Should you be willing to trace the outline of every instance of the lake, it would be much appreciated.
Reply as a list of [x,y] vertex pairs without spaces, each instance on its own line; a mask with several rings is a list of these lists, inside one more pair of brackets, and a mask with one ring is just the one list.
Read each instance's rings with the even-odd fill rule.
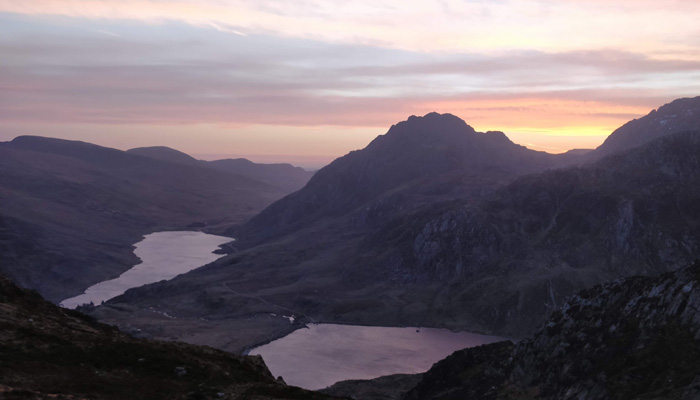
[[379,327],[327,324],[310,324],[307,329],[299,329],[287,336],[251,350],[249,354],[262,356],[267,366],[275,377],[282,376],[287,384],[313,390],[321,389],[341,380],[356,379],[370,379],[385,375],[401,373],[421,373],[427,371],[433,364],[460,349],[506,340],[500,337],[476,334],[467,332],[453,332],[445,329],[423,328]]
[[92,302],[96,305],[122,294],[128,289],[150,283],[171,279],[178,275],[182,274],[214,261],[224,255],[213,253],[220,245],[235,240],[231,238],[190,231],[171,231],[153,233],[145,236],[143,240],[135,244],[134,254],[140,258],[142,262],[136,265],[117,278],[101,282],[88,288],[84,294],[61,301],[62,307],[74,308],[82,304]]

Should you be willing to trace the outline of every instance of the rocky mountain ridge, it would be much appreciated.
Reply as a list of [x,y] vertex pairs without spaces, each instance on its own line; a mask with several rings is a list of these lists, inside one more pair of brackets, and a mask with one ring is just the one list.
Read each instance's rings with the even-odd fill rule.
[[435,364],[403,399],[456,399],[460,398],[499,399],[569,399],[586,400],[609,399],[695,399],[700,395],[700,293],[696,289],[700,283],[700,261],[692,266],[656,277],[633,277],[600,285],[575,295],[547,320],[533,336],[516,344],[502,343],[462,350]]
[[588,160],[595,159],[618,152],[633,148],[658,138],[678,132],[700,130],[700,96],[698,97],[677,99],[652,111],[646,116],[630,121],[614,131],[598,148],[585,156]]
[[[304,188],[273,204],[240,228],[232,229],[227,233],[240,237],[243,242],[258,243],[301,229],[326,218],[341,218],[365,208],[384,207],[382,221],[392,217],[381,203],[389,203],[403,213],[418,206],[450,199],[479,196],[517,176],[555,166],[557,157],[547,153],[534,151],[513,143],[501,132],[480,133],[454,115],[431,113],[421,117],[411,116],[407,120],[392,126],[385,135],[380,135],[362,150],[351,152],[318,171]],[[377,221],[376,215],[363,219]]]
[[414,272],[410,279],[421,281],[440,281],[451,285],[442,294],[445,302],[457,299],[466,308],[485,318],[478,324],[511,334],[522,332],[576,291],[594,284],[641,273],[651,275],[678,268],[692,261],[700,251],[700,190],[700,132],[687,132],[669,136],[624,153],[608,157],[589,166],[556,170],[524,177],[501,189],[485,201],[477,204],[456,204],[435,213],[424,225],[411,228],[412,246],[402,253]]

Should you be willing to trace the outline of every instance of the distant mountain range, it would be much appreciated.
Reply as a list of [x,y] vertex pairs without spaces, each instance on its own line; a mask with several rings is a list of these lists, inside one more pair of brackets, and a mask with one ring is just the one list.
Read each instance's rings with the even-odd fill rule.
[[[237,174],[208,167],[197,162],[189,164],[158,159],[155,152],[141,151],[145,156],[80,142],[29,136],[24,136],[0,144],[0,270],[9,275],[20,285],[36,289],[49,299],[56,302],[80,293],[91,284],[117,276],[138,262],[130,247],[145,234],[160,230],[189,229],[207,230],[243,222],[266,206],[290,192],[289,183],[295,180],[301,186],[300,176],[304,174],[290,166],[268,166],[255,164],[247,171]],[[270,184],[278,170],[280,180],[288,183],[280,187]],[[184,159],[189,156],[161,147],[161,153],[178,154]],[[254,179],[264,173],[271,177],[265,182]]]
[[[171,281],[131,290],[103,310],[101,316],[118,325],[126,320],[116,310],[126,304],[135,309],[155,307],[172,315],[241,319],[295,310],[297,315],[321,321],[384,325],[439,326],[519,336],[531,333],[544,317],[580,289],[633,274],[655,274],[677,268],[698,257],[700,238],[700,132],[690,130],[700,119],[700,98],[677,100],[615,131],[604,145],[593,151],[553,155],[532,151],[514,144],[499,132],[478,133],[455,116],[432,113],[397,124],[365,148],[342,157],[316,173],[304,188],[277,201],[245,224],[225,231],[238,238],[230,256]],[[636,128],[643,132],[639,137],[630,133]],[[166,332],[151,332],[158,338]]]
[[203,166],[253,179],[282,189],[288,193],[301,189],[315,173],[286,163],[272,164],[265,164],[255,163],[244,158],[216,160],[212,161],[198,160],[185,153],[163,146],[144,147],[127,150],[129,153],[141,155],[161,160],[193,166]]

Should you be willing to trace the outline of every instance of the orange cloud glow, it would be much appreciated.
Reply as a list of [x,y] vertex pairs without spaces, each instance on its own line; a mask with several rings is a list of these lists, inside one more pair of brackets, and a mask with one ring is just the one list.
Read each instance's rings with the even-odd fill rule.
[[0,0],[0,140],[8,140],[20,133],[74,138],[122,148],[162,144],[197,154],[219,154],[224,147],[233,154],[306,160],[328,159],[362,147],[397,121],[435,111],[457,115],[479,131],[502,130],[516,143],[552,152],[595,147],[616,127],[678,97],[700,95],[700,3],[683,1],[521,0],[498,1],[418,0],[409,4],[393,0],[370,2],[243,0]]

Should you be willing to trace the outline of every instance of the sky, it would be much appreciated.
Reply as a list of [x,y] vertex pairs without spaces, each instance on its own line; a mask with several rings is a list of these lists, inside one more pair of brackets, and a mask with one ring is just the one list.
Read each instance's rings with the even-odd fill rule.
[[615,128],[677,98],[700,96],[700,2],[683,0],[556,0],[415,0],[411,1],[267,0],[0,0],[0,142],[26,134],[81,140],[121,149],[164,144],[203,159],[245,157],[258,162],[287,162],[316,169],[351,150],[362,148],[397,122],[433,111],[457,115],[478,131],[501,130],[515,143],[554,153],[598,146]]

